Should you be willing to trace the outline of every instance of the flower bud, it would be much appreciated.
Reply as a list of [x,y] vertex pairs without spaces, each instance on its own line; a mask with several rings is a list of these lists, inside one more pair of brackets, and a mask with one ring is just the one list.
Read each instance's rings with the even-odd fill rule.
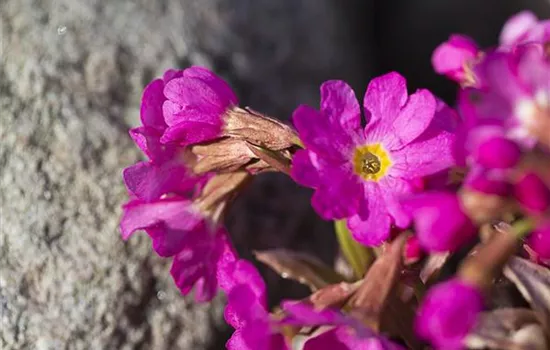
[[485,141],[480,145],[479,145],[475,155],[476,161],[481,165],[487,168],[495,168],[499,169],[510,168],[517,164],[521,156],[521,151],[518,145],[512,141],[502,137],[494,137]]
[[467,68],[469,64],[474,61],[478,54],[479,48],[473,40],[465,36],[459,35],[451,35],[448,41],[443,43],[436,48],[432,56],[432,63],[436,72],[447,76],[447,77],[460,83],[474,83],[475,79],[472,75],[471,70]]
[[538,176],[533,173],[527,173],[514,185],[514,193],[515,197],[520,204],[528,213],[539,214],[547,210],[550,205],[550,190]]
[[415,326],[416,333],[422,338],[427,339],[436,349],[462,349],[464,339],[476,322],[478,315],[483,309],[483,299],[482,292],[477,288],[456,278],[437,285],[430,289],[424,299],[418,311]]

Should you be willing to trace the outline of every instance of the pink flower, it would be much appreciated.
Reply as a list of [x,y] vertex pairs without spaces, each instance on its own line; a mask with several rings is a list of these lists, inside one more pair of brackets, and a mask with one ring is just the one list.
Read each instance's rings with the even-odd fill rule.
[[463,92],[466,96],[461,98],[459,108],[468,115],[469,123],[474,127],[485,125],[501,128],[504,136],[509,139],[517,141],[524,147],[531,148],[539,137],[547,138],[546,133],[542,134],[550,111],[550,64],[545,58],[541,46],[531,45],[513,53],[497,52],[490,54],[480,63],[476,67],[476,73],[484,82],[484,86],[479,89],[470,89]]
[[238,101],[236,96],[227,83],[205,68],[197,67],[192,67],[183,71],[182,75],[172,79],[165,84],[163,94],[167,100],[162,105],[165,122],[168,126],[161,138],[162,143],[176,142],[181,145],[187,145],[212,140],[221,136],[223,125],[223,116],[231,107],[237,105]]
[[140,162],[123,170],[123,175],[125,183],[130,193],[145,201],[152,201],[157,199],[165,193],[174,193],[184,195],[193,190],[200,179],[192,174],[186,163],[187,163],[191,156],[188,151],[175,145],[164,145],[160,143],[160,138],[167,127],[162,114],[162,106],[166,99],[163,94],[165,84],[182,75],[183,71],[168,71],[163,79],[157,79],[147,85],[143,93],[140,114],[143,125],[130,130],[130,135],[141,150],[149,157],[149,161]]
[[[201,105],[208,102],[208,94],[215,90],[219,93],[225,93],[219,79],[205,69],[194,67],[182,71],[168,70],[162,79],[156,79],[145,88],[142,98],[141,111],[142,126],[132,129],[130,134],[138,146],[149,157],[148,161],[140,162],[125,169],[122,176],[132,199],[123,206],[123,214],[120,225],[123,238],[127,239],[137,230],[145,230],[152,240],[154,250],[160,256],[173,258],[171,274],[176,284],[183,294],[187,294],[193,289],[197,301],[207,301],[212,299],[217,292],[219,284],[219,270],[228,263],[227,258],[236,259],[229,242],[227,232],[206,212],[193,202],[212,176],[208,174],[199,176],[192,173],[188,166],[195,158],[187,147],[174,143],[162,143],[161,138],[170,129],[173,119],[165,120],[166,110],[174,112],[173,103],[169,99],[180,84],[185,80],[185,88],[196,88],[195,94],[188,91],[186,97],[180,97],[179,102],[189,99],[182,115],[193,117],[203,112],[205,118],[209,118],[210,107]],[[211,96],[213,103],[220,100]],[[222,279],[221,284],[226,282]]]
[[539,21],[535,14],[529,11],[522,11],[510,18],[503,26],[499,39],[501,48],[510,49],[520,44],[536,42],[541,43],[550,39],[550,20]]
[[267,307],[265,285],[260,275],[253,265],[244,260],[235,260],[224,265],[220,271],[225,277],[222,287],[227,294],[228,302],[224,314],[226,321],[236,329],[226,346],[230,350],[254,350],[258,349],[275,350],[289,350],[283,335],[277,331],[274,323],[271,319]]
[[426,295],[418,311],[415,326],[416,333],[422,338],[427,340],[437,349],[446,349],[450,350],[463,348],[463,340],[475,323],[478,315],[483,309],[483,300],[482,293],[476,288],[457,279],[453,279],[439,284],[431,288]]
[[449,40],[439,45],[434,51],[432,57],[432,64],[436,72],[440,74],[445,75],[449,78],[459,83],[472,83],[476,80],[472,73],[471,68],[479,54],[480,50],[476,43],[471,38],[461,35],[454,34],[450,36]]
[[156,161],[159,156],[166,157],[166,153],[171,153],[176,147],[168,147],[161,145],[160,139],[167,127],[164,118],[162,108],[163,104],[167,100],[163,92],[166,84],[175,78],[182,77],[183,71],[168,70],[164,75],[163,79],[156,79],[147,85],[142,95],[140,113],[142,126],[134,128],[130,130],[130,135],[139,148],[154,162]]
[[146,231],[153,241],[153,249],[162,257],[173,257],[171,273],[176,284],[183,294],[188,294],[195,286],[195,298],[199,301],[208,301],[214,297],[218,288],[218,265],[225,250],[231,249],[224,229],[220,227],[212,228],[211,225],[199,211],[195,209],[191,201],[181,197],[174,196],[149,202],[138,199],[132,200],[123,207],[123,215],[120,223],[123,238],[127,239],[136,231],[141,229]]
[[404,208],[413,215],[416,236],[421,247],[427,251],[432,252],[437,252],[454,251],[473,238],[476,234],[476,228],[469,218],[464,212],[458,198],[455,194],[446,192],[425,192],[423,193],[414,195],[403,200]]
[[514,193],[517,200],[527,213],[534,214],[541,214],[548,210],[550,206],[550,190],[540,178],[535,174],[531,173],[527,173],[514,185]]
[[315,189],[311,204],[324,219],[347,219],[348,226],[357,240],[365,245],[378,245],[388,238],[391,224],[406,228],[410,220],[398,202],[400,197],[413,192],[413,183],[417,178],[436,173],[454,164],[451,151],[454,130],[457,122],[456,117],[443,103],[439,103],[428,90],[420,90],[408,97],[405,79],[397,73],[390,73],[373,80],[369,85],[363,102],[367,123],[365,129],[361,125],[361,112],[356,98],[351,88],[342,81],[328,81],[321,86],[321,111],[302,105],[294,112],[293,120],[306,149],[297,152],[293,160],[292,176],[298,183]]

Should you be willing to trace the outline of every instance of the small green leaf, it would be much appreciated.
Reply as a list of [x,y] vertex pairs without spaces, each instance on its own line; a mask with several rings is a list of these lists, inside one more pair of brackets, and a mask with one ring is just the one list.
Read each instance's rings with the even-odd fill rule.
[[362,279],[373,260],[373,255],[372,250],[362,245],[353,239],[352,235],[348,229],[344,220],[340,220],[338,221],[334,221],[334,226],[340,247],[347,261],[353,269],[356,279]]

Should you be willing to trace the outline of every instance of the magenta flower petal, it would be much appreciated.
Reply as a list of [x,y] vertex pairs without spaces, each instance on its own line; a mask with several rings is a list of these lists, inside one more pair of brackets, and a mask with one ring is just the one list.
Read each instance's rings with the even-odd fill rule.
[[514,186],[514,193],[517,200],[525,210],[531,213],[541,213],[549,209],[550,203],[550,190],[540,178],[536,174],[528,173],[521,178]]
[[224,317],[228,324],[237,329],[245,326],[249,320],[255,320],[265,318],[267,318],[267,313],[263,298],[259,298],[251,287],[245,283],[241,283],[232,288],[228,294],[228,302],[224,312]]
[[412,194],[414,190],[412,186],[408,181],[390,176],[387,176],[380,180],[380,185],[383,189],[382,193],[388,212],[391,216],[395,225],[401,228],[405,228],[411,223],[411,217],[402,207],[400,200],[406,196]]
[[460,205],[459,200],[455,194],[442,192],[425,192],[421,194],[414,195],[403,201],[404,208],[410,212],[414,219],[416,234],[421,245],[424,249],[430,252],[438,252],[453,251],[474,237],[476,231],[474,226],[468,217],[463,212]]
[[399,150],[410,143],[424,132],[431,123],[435,113],[436,107],[436,101],[432,94],[426,90],[418,90],[415,94],[411,95],[408,101],[402,109],[395,116],[389,115],[385,118],[375,123],[368,123],[365,129],[365,138],[368,143],[375,143],[383,140],[384,146],[391,151]]
[[284,324],[307,326],[333,325],[342,324],[347,324],[347,319],[339,310],[327,308],[321,310],[317,310],[311,305],[302,301],[282,301],[281,308],[290,315],[281,322]]
[[358,102],[354,92],[350,86],[344,82],[339,80],[331,80],[322,84],[321,89],[321,111],[332,121],[340,123],[345,131],[352,132],[352,135],[356,135],[358,130],[361,126],[361,115]]
[[310,326],[336,325],[336,327],[313,338],[306,342],[304,349],[344,349],[348,350],[363,349],[402,349],[401,347],[391,342],[382,336],[367,328],[358,320],[349,316],[344,315],[341,311],[334,309],[326,309],[318,310],[314,309],[312,305],[302,301],[286,301],[281,304],[282,308],[288,316],[280,322],[285,325]]
[[234,253],[230,253],[227,258],[228,261],[224,265],[224,269],[220,273],[220,286],[227,294],[235,287],[240,284],[247,284],[257,299],[264,303],[266,302],[266,289],[264,281],[256,268],[249,262],[243,259],[234,260]]
[[477,288],[455,279],[434,286],[430,289],[424,299],[418,311],[415,326],[416,333],[421,337],[429,341],[435,348],[442,349],[463,349],[463,340],[475,323],[478,315],[483,309],[483,299],[482,294]]
[[230,338],[226,343],[226,349],[229,350],[256,350],[250,347],[249,347],[245,341],[242,336],[242,332],[240,329],[236,329],[238,330],[235,330]]
[[140,162],[123,170],[123,177],[128,190],[141,199],[149,202],[159,198],[164,194],[169,193],[175,193],[184,195],[195,187],[198,181],[198,177],[192,175],[190,171],[184,163],[177,156],[159,165],[148,162]]
[[389,149],[396,149],[410,143],[422,134],[428,127],[431,123],[436,111],[436,101],[433,95],[427,90],[421,89],[410,96],[408,101],[394,122],[393,127],[396,133],[396,137],[399,141],[398,145],[395,145],[396,148],[389,146]]
[[164,81],[160,79],[156,79],[147,85],[144,90],[141,101],[141,105],[140,114],[143,125],[152,128],[161,132],[167,127],[163,117],[162,107],[164,102],[166,99],[163,92],[164,88]]
[[455,165],[455,158],[450,150],[455,140],[455,131],[457,127],[458,117],[455,111],[442,102],[438,102],[437,111],[428,128],[424,131],[422,135],[402,149],[392,152],[392,157],[393,165],[390,171],[390,175],[406,178],[410,180],[421,177],[434,174]]
[[227,242],[227,233],[222,229],[215,233],[211,232],[204,227],[202,231],[198,230],[193,232],[193,236],[188,238],[183,248],[174,258],[170,272],[177,286],[184,295],[188,294],[194,287],[195,299],[199,302],[210,301],[216,294],[218,286],[217,275],[217,264]]
[[294,180],[303,185],[315,188],[315,192],[312,198],[312,205],[318,214],[323,218],[327,220],[344,218],[352,215],[356,212],[362,192],[362,187],[359,179],[355,176],[350,168],[350,164],[334,164],[320,157],[316,153],[305,150],[297,153],[293,160],[292,175]]
[[294,155],[292,159],[292,165],[291,174],[293,179],[298,183],[302,185],[314,188],[316,188],[321,184],[320,175],[318,169],[322,160],[318,157],[316,153],[305,150],[298,150]]
[[452,154],[448,150],[452,147],[454,138],[451,133],[441,132],[433,137],[424,139],[424,137],[408,145],[408,147],[392,153],[392,159],[394,162],[391,172],[392,176],[397,176],[406,178],[410,180],[416,178],[434,174],[455,165],[455,159]]
[[488,168],[495,168],[499,169],[510,168],[516,165],[521,156],[521,149],[516,143],[503,137],[493,137],[482,143],[478,148],[474,157],[479,164]]
[[259,274],[252,264],[244,260],[233,261],[231,257],[228,262],[222,263],[224,271],[219,271],[217,276],[223,276],[224,280],[219,281],[221,288],[227,292],[228,302],[224,314],[226,321],[237,329],[227,344],[228,349],[240,350],[245,349],[252,349],[289,350],[282,334],[277,332],[267,310],[265,290],[265,285]]
[[461,35],[455,35],[450,36],[449,40],[438,46],[434,51],[432,57],[432,64],[436,72],[440,74],[445,75],[451,79],[460,83],[464,82],[466,75],[465,68],[469,62],[472,62],[476,57],[479,51],[479,47],[477,45],[471,38]]
[[165,84],[166,83],[174,78],[178,78],[182,76],[183,76],[183,70],[171,69],[169,69],[165,71],[162,78]]
[[418,261],[424,256],[424,252],[421,246],[417,236],[413,235],[414,236],[409,236],[406,242],[404,253],[406,263],[413,263]]
[[464,180],[463,187],[482,193],[504,197],[506,197],[512,193],[512,185],[507,181],[506,174],[503,172],[498,170],[488,171],[487,169],[480,167],[472,167]]
[[[132,139],[139,149],[151,159],[155,158],[154,157],[154,151],[149,151],[148,138],[148,131],[146,127],[137,127],[129,130],[129,134]],[[156,133],[156,135],[149,135],[158,139],[159,139],[161,135],[160,133]]]
[[228,303],[224,311],[224,319],[239,332],[237,340],[242,338],[242,334],[239,330],[252,321],[257,320],[267,319],[268,315],[266,309],[266,286],[261,276],[255,267],[248,261],[241,259],[236,260],[235,254],[227,248],[218,261],[218,273],[217,275],[219,287],[228,295]]
[[[180,106],[182,110],[196,110],[204,112],[207,115],[224,113],[229,106],[236,104],[236,96],[228,96],[226,89],[230,89],[225,82],[218,78],[211,78],[205,79],[187,74],[187,71],[195,68],[190,68],[184,71],[183,77],[173,79],[166,84],[164,90],[164,94],[168,100]],[[168,125],[175,125],[179,120],[166,119]]]
[[178,230],[187,231],[196,227],[203,218],[191,208],[191,201],[179,198],[170,198],[156,201],[151,203],[147,203],[140,200],[133,200],[123,206],[123,214],[120,225],[123,238],[127,240],[134,231],[141,229],[150,228],[162,223],[171,229]]
[[323,175],[327,176],[327,179],[331,179],[331,182],[321,184],[316,190],[312,198],[312,205],[318,214],[325,220],[338,219],[342,219],[351,216],[356,212],[363,189],[358,180],[350,173],[346,173],[336,168],[326,169]]
[[161,139],[163,143],[175,142],[184,145],[212,140],[222,135],[223,117],[228,110],[238,103],[237,98],[227,83],[213,73],[203,68],[197,67],[192,67],[183,71],[182,75],[174,77],[165,84],[163,92],[166,99],[162,107],[164,119],[168,127]]
[[501,45],[510,46],[516,45],[525,39],[529,32],[531,30],[536,26],[538,22],[538,18],[530,11],[522,11],[515,15],[510,18],[504,25],[500,34],[499,41]]
[[247,345],[251,349],[282,350],[290,350],[282,334],[270,331],[270,324],[267,322],[257,321],[252,323],[251,323],[241,329],[242,337]]
[[368,85],[363,104],[367,122],[367,126],[382,122],[392,125],[394,120],[399,114],[401,110],[407,102],[408,98],[406,82],[405,78],[395,72],[392,72],[373,79]]
[[528,245],[537,255],[541,259],[546,260],[550,260],[550,223],[545,223],[534,230],[529,236],[526,241]]
[[311,150],[325,157],[338,161],[345,161],[351,153],[354,145],[351,136],[342,127],[339,120],[333,120],[323,113],[305,105],[301,105],[294,111],[292,119],[295,126],[306,148]]
[[332,329],[321,334],[306,341],[303,349],[306,350],[405,350],[401,346],[390,341],[381,336],[374,336],[363,338],[357,336],[352,329],[340,326]]
[[216,75],[211,71],[203,67],[193,66],[183,71],[183,76],[187,78],[202,80],[206,85],[216,91],[216,95],[219,99],[219,104],[226,108],[230,105],[237,105],[239,100],[231,88],[226,82]]
[[214,139],[220,136],[221,130],[221,124],[217,125],[205,122],[183,121],[178,124],[167,128],[160,140],[163,143],[178,142],[182,145],[188,145]]
[[364,186],[366,199],[363,202],[364,207],[362,215],[354,215],[347,220],[347,225],[352,233],[354,239],[363,244],[369,246],[377,246],[390,237],[390,231],[391,219],[385,206],[382,193],[378,185],[373,185],[369,186]]

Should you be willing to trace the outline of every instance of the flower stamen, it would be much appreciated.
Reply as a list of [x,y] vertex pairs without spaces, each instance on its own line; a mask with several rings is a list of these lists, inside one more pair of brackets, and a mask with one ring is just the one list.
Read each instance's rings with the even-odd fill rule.
[[376,144],[366,145],[356,148],[353,160],[355,173],[366,180],[373,181],[377,181],[385,175],[391,165],[391,162],[387,153],[380,143]]

